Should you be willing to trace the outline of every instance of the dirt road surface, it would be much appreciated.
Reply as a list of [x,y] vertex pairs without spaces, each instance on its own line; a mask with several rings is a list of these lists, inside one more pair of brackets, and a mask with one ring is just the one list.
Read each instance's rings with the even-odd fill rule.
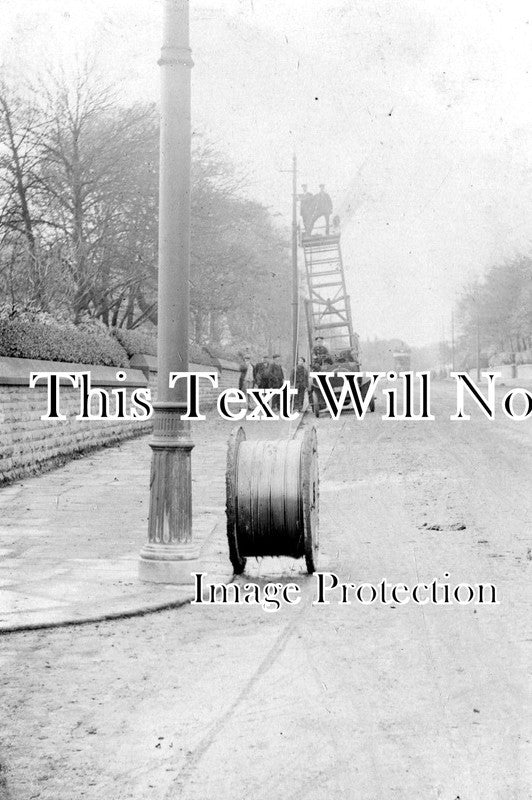
[[525,594],[530,564],[532,424],[512,422],[499,413],[492,423],[477,413],[469,423],[449,422],[454,390],[448,385],[433,388],[435,422],[383,422],[382,405],[362,423],[351,416],[318,420],[321,480],[320,569],[336,573],[343,582],[429,583],[449,572],[449,584],[495,583],[501,603],[497,605],[336,604],[314,606],[316,577],[305,576],[301,563],[266,559],[249,569],[247,581],[294,580],[301,586],[302,602],[273,614],[252,606],[192,606],[135,619],[4,636],[1,642],[3,696],[0,797],[7,799],[218,800],[328,800],[333,797],[355,800],[524,800],[532,796],[526,756],[530,735],[527,713],[525,641],[528,637]]

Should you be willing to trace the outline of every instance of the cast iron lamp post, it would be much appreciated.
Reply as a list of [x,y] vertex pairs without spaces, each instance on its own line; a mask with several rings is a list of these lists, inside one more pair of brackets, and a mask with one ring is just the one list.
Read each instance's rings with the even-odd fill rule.
[[186,388],[184,380],[179,380],[174,388],[169,389],[169,372],[188,371],[189,275],[190,249],[191,69],[193,65],[189,43],[189,0],[164,0],[164,30],[161,57],[161,92],[159,214],[158,326],[158,375],[157,400],[154,404],[154,431],[151,443],[152,454],[148,540],[140,554],[139,577],[146,581],[170,583],[192,583],[191,573],[198,570],[198,554],[192,538],[191,477],[191,450],[190,423],[180,418],[186,407]]

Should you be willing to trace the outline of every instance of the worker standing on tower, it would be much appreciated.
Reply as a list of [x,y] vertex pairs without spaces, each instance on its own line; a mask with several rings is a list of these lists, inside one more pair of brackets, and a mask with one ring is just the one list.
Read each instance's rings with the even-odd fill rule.
[[304,183],[302,186],[303,193],[299,195],[300,207],[300,215],[303,221],[305,234],[310,235],[312,231],[312,227],[316,204],[316,198],[312,193],[308,191],[308,186]]
[[320,183],[320,192],[314,197],[315,207],[315,211],[312,226],[312,228],[318,219],[323,216],[325,219],[325,227],[326,225],[325,235],[329,235],[329,222],[333,207],[331,197],[325,190],[325,185]]

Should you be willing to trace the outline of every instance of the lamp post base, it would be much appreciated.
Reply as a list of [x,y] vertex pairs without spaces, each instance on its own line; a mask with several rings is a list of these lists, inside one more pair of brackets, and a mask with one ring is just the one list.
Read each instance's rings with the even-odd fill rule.
[[175,584],[180,585],[192,585],[194,581],[193,573],[200,571],[198,552],[196,546],[191,544],[182,544],[168,545],[147,543],[141,551],[139,562],[139,579],[146,582]]
[[199,547],[192,539],[191,456],[193,444],[190,438],[190,423],[180,419],[185,404],[181,402],[167,401],[154,403],[154,435],[150,445],[153,450],[150,483],[150,505],[148,525],[148,540],[140,552],[139,567],[139,579],[149,582],[188,585],[194,582],[191,573],[199,571]]

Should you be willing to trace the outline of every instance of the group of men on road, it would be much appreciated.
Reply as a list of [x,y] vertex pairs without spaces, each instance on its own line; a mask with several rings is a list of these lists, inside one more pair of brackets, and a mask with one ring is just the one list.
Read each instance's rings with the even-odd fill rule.
[[[245,392],[249,389],[255,387],[262,389],[280,389],[285,381],[284,371],[281,362],[281,357],[278,353],[272,356],[264,355],[261,361],[254,366],[249,355],[245,353],[240,369],[239,389]],[[298,391],[294,404],[294,410],[299,411],[303,409],[305,393],[309,386],[309,371],[304,357],[300,357],[296,368],[291,377],[291,383]],[[272,407],[277,408],[279,399],[277,395],[273,398]]]
[[[253,365],[249,353],[245,353],[242,357],[240,368],[239,389],[245,392],[249,389],[256,387],[260,389],[280,389],[285,381],[285,377],[280,355],[275,353],[272,357],[264,355],[261,361]],[[292,371],[290,383],[297,391],[294,401],[294,410],[303,411],[306,391],[310,393],[311,387],[309,371],[305,357],[299,356],[296,367]],[[312,351],[312,369],[319,369],[328,363],[332,363],[329,352],[321,336],[316,336]],[[278,395],[273,398],[272,407],[278,408],[279,399]]]

